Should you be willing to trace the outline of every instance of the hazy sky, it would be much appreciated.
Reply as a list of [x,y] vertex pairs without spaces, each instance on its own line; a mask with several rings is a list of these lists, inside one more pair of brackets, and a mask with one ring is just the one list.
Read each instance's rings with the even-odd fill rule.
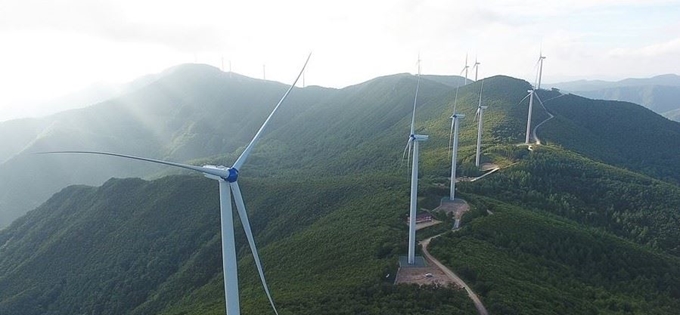
[[27,114],[20,109],[26,104],[67,94],[96,82],[125,82],[144,74],[155,73],[173,65],[192,62],[207,63],[228,70],[230,62],[234,72],[261,78],[265,63],[267,79],[288,82],[292,79],[309,51],[314,51],[306,76],[307,84],[340,87],[358,83],[377,76],[405,72],[415,73],[417,54],[421,54],[423,74],[459,74],[467,52],[472,64],[476,55],[481,63],[480,77],[503,74],[534,81],[535,64],[541,48],[546,57],[543,82],[552,82],[577,79],[621,79],[627,77],[645,77],[668,73],[680,73],[680,2],[663,0],[484,0],[477,1],[437,0],[344,0],[340,1],[302,0],[275,1],[267,0],[193,0],[189,1],[105,0],[0,0],[0,121]]

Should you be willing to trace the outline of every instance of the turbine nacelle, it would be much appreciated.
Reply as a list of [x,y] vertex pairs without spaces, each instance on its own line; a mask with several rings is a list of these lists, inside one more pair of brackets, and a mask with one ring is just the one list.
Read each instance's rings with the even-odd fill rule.
[[204,165],[203,168],[208,169],[212,172],[204,172],[204,176],[211,179],[218,180],[223,180],[232,183],[237,181],[239,172],[236,168],[230,167],[210,165]]
[[429,136],[427,135],[412,134],[410,137],[410,141],[424,141],[428,140]]
[[459,118],[464,118],[465,116],[465,114],[453,114],[450,118],[450,119]]

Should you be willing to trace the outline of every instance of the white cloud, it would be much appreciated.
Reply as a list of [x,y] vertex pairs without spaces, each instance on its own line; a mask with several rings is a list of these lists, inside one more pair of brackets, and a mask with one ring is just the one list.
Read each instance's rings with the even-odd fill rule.
[[[2,108],[11,99],[18,102],[31,91],[40,90],[40,95],[64,94],[88,83],[109,78],[119,81],[181,63],[197,61],[219,66],[223,57],[227,65],[231,60],[233,71],[261,78],[263,63],[267,68],[267,78],[288,82],[309,50],[315,51],[307,73],[307,83],[338,87],[358,83],[376,76],[402,72],[416,72],[415,56],[421,52],[424,73],[457,74],[462,66],[466,52],[482,61],[481,76],[503,74],[533,80],[535,62],[541,46],[546,57],[544,82],[557,81],[564,77],[587,76],[647,76],[669,72],[680,72],[671,57],[678,54],[678,40],[670,37],[679,32],[680,4],[667,0],[581,0],[559,1],[529,0],[488,0],[476,1],[444,0],[340,1],[294,0],[285,1],[255,0],[244,1],[228,0],[159,1],[154,0],[0,0],[0,40],[3,44],[3,58],[0,62],[0,83],[10,91],[0,96],[0,122]],[[657,65],[649,60],[658,55],[666,65]]]
[[628,57],[659,57],[665,55],[675,55],[675,57],[680,57],[680,37],[666,41],[636,48],[617,48],[613,49],[609,52],[609,56],[617,58]]

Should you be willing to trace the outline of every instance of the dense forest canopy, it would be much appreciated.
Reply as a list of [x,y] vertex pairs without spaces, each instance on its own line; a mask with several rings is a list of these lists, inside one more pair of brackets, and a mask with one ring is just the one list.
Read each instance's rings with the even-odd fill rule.
[[[8,148],[0,168],[3,180],[2,212],[13,199],[36,193],[47,200],[0,231],[0,314],[223,314],[224,308],[216,183],[199,176],[100,158],[41,160],[29,153],[49,149],[86,149],[110,151],[181,161],[230,165],[259,126],[286,85],[225,74],[213,68],[186,65],[134,93],[89,108],[28,122],[13,151]],[[496,164],[502,169],[480,181],[458,183],[459,194],[472,208],[463,218],[462,230],[446,233],[431,242],[431,252],[472,286],[492,314],[671,314],[680,307],[680,255],[678,221],[680,165],[669,160],[680,147],[679,125],[634,104],[590,100],[554,91],[538,91],[546,109],[534,103],[532,122],[534,126],[550,117],[547,111],[556,116],[538,130],[544,145],[522,146],[528,108],[528,82],[504,76],[485,78],[482,101],[485,106],[482,162]],[[417,77],[399,73],[338,90],[315,87],[297,88],[241,171],[240,180],[270,288],[281,314],[468,314],[476,312],[466,293],[456,287],[393,285],[399,255],[406,253],[409,170],[401,155],[407,140]],[[421,147],[420,207],[432,211],[448,193],[450,117],[454,106],[467,116],[460,124],[459,175],[465,178],[482,174],[473,164],[478,122],[474,121],[481,81],[456,88],[461,78],[423,76],[417,101],[416,132],[431,136]],[[242,308],[244,314],[271,314],[242,231],[236,223]],[[64,186],[78,175],[102,186]],[[29,178],[9,171],[20,166],[43,175]],[[421,232],[421,238],[449,230],[447,225]],[[0,132],[20,132],[13,126],[0,124]],[[129,176],[147,176],[147,180],[111,178]],[[35,184],[35,192],[23,188]]]

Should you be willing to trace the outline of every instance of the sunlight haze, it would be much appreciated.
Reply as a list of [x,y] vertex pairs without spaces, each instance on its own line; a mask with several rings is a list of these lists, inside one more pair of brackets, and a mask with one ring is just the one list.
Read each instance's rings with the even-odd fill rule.
[[200,0],[188,2],[109,0],[22,1],[5,0],[0,3],[0,40],[3,46],[0,62],[0,120],[47,114],[58,109],[45,108],[47,101],[96,84],[121,83],[183,63],[203,63],[262,79],[264,64],[267,80],[289,82],[310,50],[314,53],[306,74],[306,84],[341,88],[383,75],[405,72],[416,73],[416,56],[421,55],[423,73],[458,75],[468,53],[470,66],[477,57],[481,63],[480,77],[502,74],[533,81],[539,50],[546,56],[543,83],[582,79],[618,80],[630,77],[647,77],[669,73],[680,74],[680,20],[680,4],[676,1],[651,0],[547,1],[450,1],[446,0],[348,1],[224,1]]

